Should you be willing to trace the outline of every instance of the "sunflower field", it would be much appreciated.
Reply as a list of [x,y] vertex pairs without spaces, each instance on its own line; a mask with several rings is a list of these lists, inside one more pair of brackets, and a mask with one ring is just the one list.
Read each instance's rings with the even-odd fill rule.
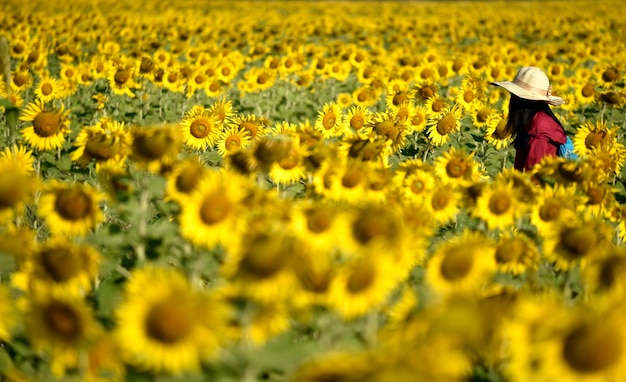
[[[0,381],[278,381],[311,382],[516,381],[626,381],[626,98],[626,2],[569,2],[283,2],[78,0],[69,2],[7,0],[0,5],[0,375]],[[565,105],[552,108],[571,138],[578,158],[547,157],[528,173],[512,169],[515,150],[506,129],[509,93],[490,82],[512,80],[521,66],[539,66],[550,78],[553,94],[565,98]]]

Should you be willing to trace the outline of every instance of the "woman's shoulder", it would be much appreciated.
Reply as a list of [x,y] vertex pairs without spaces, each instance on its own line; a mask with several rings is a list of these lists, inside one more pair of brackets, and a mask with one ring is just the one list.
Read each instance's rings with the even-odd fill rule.
[[543,111],[539,111],[534,115],[533,120],[533,125],[534,125],[538,128],[547,128],[560,127],[559,123],[558,123],[547,113]]

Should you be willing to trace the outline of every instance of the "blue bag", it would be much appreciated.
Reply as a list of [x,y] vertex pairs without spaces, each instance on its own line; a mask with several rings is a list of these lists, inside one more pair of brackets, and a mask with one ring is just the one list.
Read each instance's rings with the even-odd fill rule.
[[568,137],[567,135],[566,142],[558,146],[557,154],[558,156],[563,157],[569,160],[574,160],[578,159],[578,155],[574,152],[574,146],[569,136]]

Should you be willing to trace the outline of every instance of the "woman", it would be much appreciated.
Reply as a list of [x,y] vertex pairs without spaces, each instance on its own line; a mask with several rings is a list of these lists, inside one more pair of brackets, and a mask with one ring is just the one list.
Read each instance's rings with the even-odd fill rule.
[[564,103],[563,98],[551,95],[551,88],[548,77],[541,69],[531,66],[527,66],[520,69],[513,81],[493,82],[492,84],[502,87],[511,93],[506,131],[514,138],[514,145],[516,152],[514,168],[521,171],[529,171],[546,156],[556,156],[558,148],[561,144],[565,143],[567,138],[563,127],[551,109],[549,105],[558,106]]

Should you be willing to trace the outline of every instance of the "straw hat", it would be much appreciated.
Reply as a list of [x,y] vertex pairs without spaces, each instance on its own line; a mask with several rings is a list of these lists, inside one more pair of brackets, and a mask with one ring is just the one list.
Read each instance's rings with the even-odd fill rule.
[[492,82],[492,85],[496,85],[502,87],[520,98],[528,100],[543,101],[555,106],[561,106],[565,101],[560,97],[551,95],[551,86],[548,77],[540,68],[532,66],[525,66],[520,69],[516,75],[513,81]]

